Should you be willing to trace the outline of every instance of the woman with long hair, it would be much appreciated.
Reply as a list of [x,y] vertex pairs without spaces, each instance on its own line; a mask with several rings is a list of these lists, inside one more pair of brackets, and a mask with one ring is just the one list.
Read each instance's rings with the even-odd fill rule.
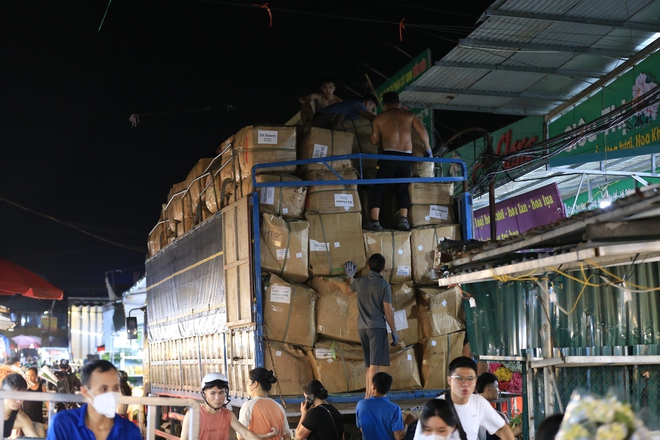
[[344,428],[342,416],[336,408],[325,401],[328,397],[328,392],[320,381],[316,380],[311,380],[303,389],[305,399],[300,406],[301,416],[300,421],[296,429],[296,439],[323,440],[342,440],[344,432]]
[[259,367],[249,371],[249,383],[248,388],[251,399],[242,405],[239,414],[239,421],[251,431],[258,435],[271,433],[274,427],[278,431],[277,439],[289,439],[291,435],[284,409],[276,402],[267,395],[277,380],[272,370]]

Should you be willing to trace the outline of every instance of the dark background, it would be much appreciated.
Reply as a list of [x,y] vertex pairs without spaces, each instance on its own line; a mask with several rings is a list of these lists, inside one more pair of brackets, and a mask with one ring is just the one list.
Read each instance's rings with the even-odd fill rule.
[[[182,180],[201,157],[213,157],[218,144],[247,124],[284,123],[298,111],[297,96],[317,91],[323,77],[335,78],[338,96],[349,100],[366,91],[366,73],[377,87],[411,60],[428,47],[437,62],[471,31],[491,1],[444,2],[368,0],[340,1],[269,1],[274,23],[270,29],[268,11],[246,2],[232,1],[113,0],[99,31],[108,4],[106,0],[54,1],[2,1],[0,20],[2,102],[0,123],[0,255],[43,276],[70,296],[104,295],[106,271],[119,294],[144,273],[147,235],[156,223],[171,185]],[[463,128],[480,126],[496,130],[512,118],[435,111],[435,131],[444,140]],[[139,114],[140,122],[134,129],[129,122],[130,114]],[[399,22],[404,19],[403,41],[399,41]],[[83,229],[110,242],[105,242],[82,233]]]

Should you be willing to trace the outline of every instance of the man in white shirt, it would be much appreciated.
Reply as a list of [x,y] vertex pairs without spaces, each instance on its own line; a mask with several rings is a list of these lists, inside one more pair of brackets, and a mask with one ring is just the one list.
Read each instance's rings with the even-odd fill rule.
[[[491,434],[497,435],[501,440],[515,440],[512,431],[502,418],[484,397],[474,393],[477,377],[477,367],[474,361],[467,357],[461,356],[451,361],[448,368],[449,375],[447,378],[451,393],[438,397],[450,400],[453,404],[461,424],[452,435],[452,440],[478,440],[479,426],[483,426]],[[418,423],[415,438],[421,438],[421,424]],[[464,434],[459,431],[463,430]]]

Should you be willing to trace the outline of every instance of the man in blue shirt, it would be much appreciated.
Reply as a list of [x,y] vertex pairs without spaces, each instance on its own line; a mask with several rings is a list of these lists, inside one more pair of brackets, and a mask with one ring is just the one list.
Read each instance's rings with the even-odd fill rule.
[[404,421],[401,408],[397,405],[389,401],[386,395],[391,388],[393,380],[392,376],[384,372],[378,372],[373,376],[372,383],[372,397],[359,401],[356,407],[356,425],[361,430],[364,440],[379,440],[384,439],[399,440],[403,439],[405,432]]
[[354,120],[361,116],[371,121],[377,116],[372,113],[377,105],[377,98],[367,93],[360,101],[352,100],[347,100],[335,103],[319,110],[318,109],[313,121],[313,126],[335,130],[346,120]]
[[58,412],[54,417],[48,429],[47,440],[142,440],[142,436],[139,430],[132,422],[119,416],[115,412],[120,394],[120,382],[118,372],[113,364],[104,360],[96,360],[84,366],[81,373],[82,379],[82,386],[80,392],[86,399],[88,403],[79,408]]

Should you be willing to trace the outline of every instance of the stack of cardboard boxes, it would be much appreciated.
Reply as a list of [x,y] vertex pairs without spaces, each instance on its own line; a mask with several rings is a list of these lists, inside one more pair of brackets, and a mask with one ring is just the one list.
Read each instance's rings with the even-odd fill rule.
[[[333,393],[363,390],[365,371],[357,328],[358,314],[356,292],[351,292],[344,275],[344,263],[350,260],[357,264],[360,277],[368,273],[367,258],[375,252],[385,256],[386,265],[382,275],[391,285],[395,320],[401,343],[391,349],[391,365],[386,369],[394,378],[394,389],[442,388],[446,386],[446,367],[450,359],[460,354],[463,344],[464,322],[460,289],[437,289],[434,253],[443,238],[461,239],[461,227],[453,222],[453,184],[411,184],[409,188],[412,204],[409,216],[413,227],[411,231],[385,230],[375,232],[362,230],[362,211],[368,209],[361,202],[356,185],[342,184],[339,179],[355,180],[359,176],[349,160],[334,160],[326,163],[315,163],[264,170],[254,178],[259,182],[338,181],[327,184],[259,188],[261,259],[263,286],[264,331],[267,338],[266,367],[275,367],[283,394],[299,394],[303,385],[313,378],[320,380]],[[193,214],[201,208],[210,214],[252,192],[251,168],[254,164],[336,156],[357,151],[368,151],[364,130],[351,133],[314,128],[297,137],[295,127],[251,127],[245,128],[222,144],[215,159],[201,162],[185,181],[175,186],[161,220],[150,236],[149,248],[152,254],[160,249],[164,231],[179,233],[177,229],[186,219],[186,212]],[[193,191],[197,202],[185,210],[182,201],[192,181],[204,183]],[[423,165],[415,167],[417,175],[432,175],[433,168]]]

